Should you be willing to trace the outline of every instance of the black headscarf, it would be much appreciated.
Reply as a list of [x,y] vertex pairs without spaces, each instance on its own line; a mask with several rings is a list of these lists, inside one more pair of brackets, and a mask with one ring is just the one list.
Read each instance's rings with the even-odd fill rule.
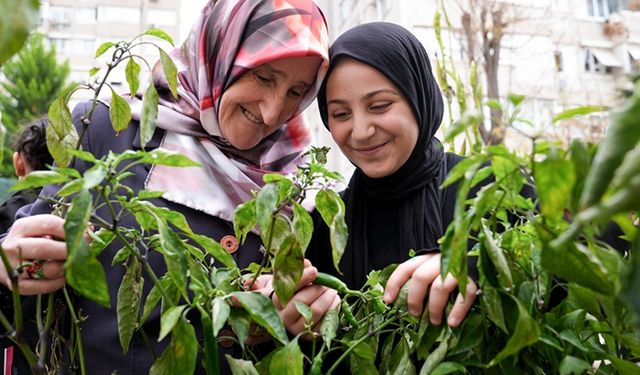
[[376,238],[369,236],[367,229],[371,219],[381,207],[397,207],[399,228],[398,244],[392,244],[405,260],[410,249],[432,249],[438,247],[437,241],[444,232],[439,185],[444,175],[444,153],[441,144],[434,136],[441,123],[443,112],[443,101],[441,93],[432,72],[428,56],[423,46],[409,31],[398,25],[382,22],[375,22],[357,26],[344,33],[335,41],[330,49],[330,67],[318,97],[318,104],[322,120],[328,129],[328,116],[326,94],[326,82],[338,62],[346,56],[371,66],[387,77],[402,93],[412,109],[419,127],[419,133],[416,145],[407,162],[392,175],[377,179],[369,178],[357,167],[344,194],[346,205],[346,218],[350,233],[347,247],[342,264],[353,268],[342,270],[350,284],[360,286],[370,269],[368,241]]

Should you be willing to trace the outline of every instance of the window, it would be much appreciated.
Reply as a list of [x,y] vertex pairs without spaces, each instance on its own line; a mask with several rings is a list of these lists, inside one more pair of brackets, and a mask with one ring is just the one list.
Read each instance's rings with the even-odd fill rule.
[[96,14],[97,12],[95,7],[79,7],[57,6],[51,6],[50,8],[49,19],[54,26],[67,26],[73,23],[82,23],[91,24],[96,21]]
[[637,0],[586,0],[587,4],[587,10],[589,16],[594,17],[606,18],[611,14],[621,10],[626,10],[635,11],[640,10],[640,2]]
[[173,10],[150,9],[148,12],[148,18],[147,22],[151,25],[156,26],[176,26],[176,14]]
[[585,71],[593,73],[604,73],[608,74],[612,73],[613,69],[623,67],[620,62],[610,50],[598,48],[589,48],[585,50]]
[[58,53],[66,56],[71,55],[82,55],[93,54],[95,47],[95,39],[87,38],[80,38],[76,39],[66,38],[51,38],[50,40],[51,44],[55,46]]
[[141,20],[141,12],[139,8],[131,7],[105,6],[98,6],[97,13],[97,18],[99,22],[109,23],[132,24],[139,24]]

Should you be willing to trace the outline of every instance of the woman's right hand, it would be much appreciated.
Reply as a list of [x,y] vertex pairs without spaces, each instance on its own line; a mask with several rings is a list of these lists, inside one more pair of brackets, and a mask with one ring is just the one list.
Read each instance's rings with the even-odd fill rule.
[[46,294],[57,290],[63,287],[65,283],[64,272],[64,263],[67,257],[67,249],[64,240],[64,219],[53,215],[44,214],[19,219],[15,221],[2,245],[4,251],[12,268],[10,271],[5,268],[4,262],[0,262],[0,283],[12,290],[10,272],[24,262],[44,261],[41,272],[36,274],[24,271],[20,273],[18,282],[20,295],[27,295]]

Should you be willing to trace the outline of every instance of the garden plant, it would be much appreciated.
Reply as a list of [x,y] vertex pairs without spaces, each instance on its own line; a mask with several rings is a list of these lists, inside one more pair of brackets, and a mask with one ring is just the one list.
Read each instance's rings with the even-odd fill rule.
[[[36,172],[18,183],[16,189],[55,184],[61,186],[56,196],[48,197],[54,213],[64,218],[68,258],[65,265],[67,286],[56,294],[37,296],[36,324],[40,339],[34,347],[24,339],[25,320],[18,291],[19,274],[28,263],[13,270],[0,246],[5,267],[13,272],[13,317],[0,315],[0,322],[36,374],[57,373],[54,360],[63,350],[77,373],[85,374],[81,331],[84,318],[71,302],[76,294],[105,306],[117,305],[121,350],[126,353],[133,335],[144,335],[142,324],[154,308],[162,309],[160,338],[169,340],[166,350],[158,355],[149,374],[190,374],[202,366],[208,374],[219,374],[218,344],[223,326],[230,326],[245,355],[226,359],[235,374],[334,374],[346,368],[353,373],[370,374],[528,373],[533,374],[638,374],[640,357],[640,237],[637,224],[640,196],[640,87],[618,108],[613,109],[607,136],[597,147],[577,140],[567,147],[532,134],[529,154],[515,153],[503,145],[484,146],[477,137],[482,115],[465,115],[446,128],[444,143],[450,148],[462,141],[466,158],[453,168],[443,185],[459,182],[456,216],[441,241],[443,275],[451,272],[465,289],[468,259],[476,256],[480,290],[476,305],[459,328],[429,324],[428,313],[417,319],[406,312],[406,287],[392,306],[382,303],[383,287],[394,266],[371,272],[362,290],[350,290],[337,278],[321,273],[315,282],[338,290],[343,302],[324,317],[319,334],[310,330],[317,322],[308,322],[310,341],[287,333],[270,298],[248,289],[261,274],[272,274],[275,293],[283,304],[289,301],[302,274],[305,251],[313,233],[313,222],[302,202],[311,198],[331,232],[331,254],[337,269],[347,238],[344,203],[332,188],[340,176],[325,167],[327,148],[312,148],[305,163],[292,175],[267,174],[264,188],[237,209],[233,222],[240,242],[251,230],[261,234],[264,262],[241,269],[217,241],[194,233],[180,213],[154,206],[148,199],[161,197],[162,191],[141,191],[135,195],[123,182],[132,166],[141,163],[186,167],[197,165],[180,154],[160,149],[111,154],[99,159],[77,146],[91,122],[91,110],[78,129],[72,124],[67,102],[78,89],[93,90],[95,106],[100,91],[111,89],[110,115],[115,131],[123,131],[131,121],[130,104],[106,84],[108,75],[117,65],[126,63],[126,76],[132,96],[138,92],[142,59],[131,50],[151,36],[172,42],[164,32],[153,29],[131,40],[101,45],[95,55],[112,54],[104,71],[94,70],[88,84],[70,86],[49,108],[48,145],[58,164],[49,171]],[[512,95],[506,103],[481,103],[475,82],[467,91],[444,55],[437,63],[441,87],[458,87],[447,97],[461,108],[469,90],[478,110],[485,105],[502,107],[507,127],[517,122],[524,98]],[[157,91],[151,82],[145,90],[140,126],[143,144],[153,136],[158,103]],[[100,261],[101,251],[114,240],[123,245],[111,264],[128,270],[119,286],[107,285]],[[265,357],[257,358],[245,341],[253,324],[261,326],[275,340],[276,348]],[[629,248],[615,250],[599,239],[605,225],[614,222],[622,229]],[[51,340],[58,336],[54,303],[63,300],[74,327],[65,340]],[[176,91],[176,68],[166,53],[159,48],[160,61],[173,95]],[[167,274],[156,274],[146,262],[149,252],[160,252],[166,262]],[[558,114],[553,122],[588,113],[594,108],[578,108]],[[525,184],[534,187],[537,199],[524,198],[518,193]],[[94,165],[81,174],[70,166],[78,159]],[[471,198],[468,191],[491,175],[494,179]],[[133,216],[140,227],[130,228],[118,224],[125,215]],[[311,318],[310,306],[295,303],[300,315]],[[95,216],[95,210],[106,206],[113,215],[109,218]],[[109,300],[109,288],[118,287],[118,299]],[[150,294],[142,295],[143,283],[153,284]],[[201,327],[204,340],[198,341],[194,325]]]

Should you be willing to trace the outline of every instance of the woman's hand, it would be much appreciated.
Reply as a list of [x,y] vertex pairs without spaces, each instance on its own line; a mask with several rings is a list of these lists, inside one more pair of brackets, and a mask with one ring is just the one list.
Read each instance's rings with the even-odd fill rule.
[[[450,294],[456,290],[458,286],[456,279],[449,273],[444,280],[440,276],[440,261],[441,257],[439,253],[433,253],[414,257],[399,265],[390,277],[386,285],[383,299],[386,304],[392,303],[396,299],[400,289],[406,282],[410,282],[409,286],[407,302],[410,314],[420,316],[423,310],[423,302],[428,294],[428,307],[429,319],[432,324],[439,325],[442,321],[443,314]],[[462,322],[471,308],[475,299],[477,286],[470,278],[464,295],[458,293],[455,303],[449,314],[447,321],[449,326],[456,327]]]
[[53,215],[38,215],[30,217],[26,217],[15,221],[2,246],[12,268],[8,271],[0,261],[0,283],[12,290],[10,273],[15,269],[22,270],[19,276],[19,292],[23,295],[30,295],[50,293],[63,287],[65,283],[63,264],[67,257],[67,249],[64,240],[64,219]]
[[[322,319],[329,310],[337,307],[340,302],[340,298],[335,290],[322,286],[311,284],[316,277],[318,271],[309,261],[305,259],[304,268],[303,273],[299,282],[296,287],[296,292],[288,303],[283,307],[273,291],[272,281],[273,275],[261,275],[253,285],[252,290],[259,291],[265,295],[271,297],[275,305],[286,328],[291,334],[296,335],[306,331],[305,325],[307,324],[306,320],[300,314],[296,308],[294,301],[299,301],[309,306],[313,314],[311,319],[313,326],[312,330],[318,332],[320,328]],[[305,335],[304,338],[311,338]]]

